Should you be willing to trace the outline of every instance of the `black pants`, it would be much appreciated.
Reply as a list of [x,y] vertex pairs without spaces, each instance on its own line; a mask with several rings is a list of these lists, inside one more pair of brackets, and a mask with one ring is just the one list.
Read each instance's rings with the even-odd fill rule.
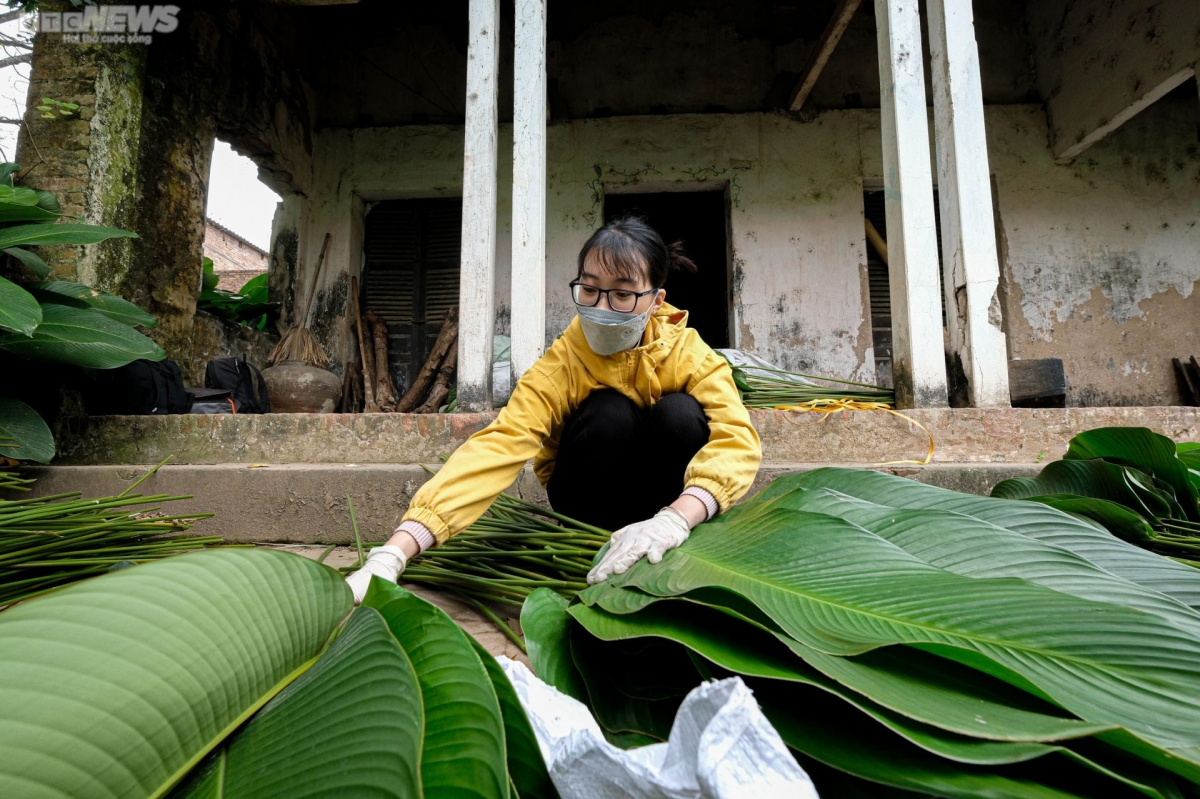
[[549,501],[554,510],[584,522],[612,531],[648,518],[680,496],[687,464],[708,441],[710,433],[704,410],[695,399],[684,393],[665,395],[653,408],[640,408],[614,389],[592,392],[568,420],[561,435],[555,467],[547,486]]

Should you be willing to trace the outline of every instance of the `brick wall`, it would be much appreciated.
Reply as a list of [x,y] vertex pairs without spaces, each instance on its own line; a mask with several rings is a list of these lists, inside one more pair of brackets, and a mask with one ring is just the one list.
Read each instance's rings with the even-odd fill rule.
[[237,291],[249,280],[267,271],[267,254],[228,229],[207,219],[203,248],[204,256],[213,260],[214,271],[220,278],[218,288],[231,291]]

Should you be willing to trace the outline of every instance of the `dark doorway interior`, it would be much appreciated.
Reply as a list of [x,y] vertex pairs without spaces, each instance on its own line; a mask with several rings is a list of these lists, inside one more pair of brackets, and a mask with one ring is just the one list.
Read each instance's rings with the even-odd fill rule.
[[389,330],[389,367],[396,386],[403,393],[425,360],[441,329],[446,310],[459,304],[461,232],[461,198],[383,201],[373,205],[366,216],[364,236],[364,306],[386,320]]
[[667,243],[682,241],[687,253],[698,266],[697,274],[673,272],[666,283],[667,302],[689,312],[689,326],[695,329],[710,347],[719,348],[729,347],[729,278],[725,195],[720,191],[641,194],[614,194],[605,196],[605,218],[611,220],[629,213],[640,214],[655,228]]

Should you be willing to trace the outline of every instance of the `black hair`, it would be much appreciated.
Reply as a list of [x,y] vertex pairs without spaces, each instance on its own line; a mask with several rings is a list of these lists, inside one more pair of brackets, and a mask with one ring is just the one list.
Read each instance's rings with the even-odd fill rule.
[[577,277],[582,274],[587,256],[594,252],[596,259],[604,270],[619,277],[634,280],[645,276],[654,288],[663,288],[671,270],[682,270],[692,273],[697,272],[697,265],[685,255],[682,241],[666,245],[659,233],[638,215],[630,214],[609,221],[591,235],[579,252]]

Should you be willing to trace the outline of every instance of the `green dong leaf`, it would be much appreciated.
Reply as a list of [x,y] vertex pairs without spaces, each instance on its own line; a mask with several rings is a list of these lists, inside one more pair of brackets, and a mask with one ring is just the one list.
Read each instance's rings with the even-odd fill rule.
[[0,456],[18,460],[24,460],[42,463],[49,463],[55,455],[55,443],[51,432],[45,422],[33,408],[18,400],[6,397],[0,397]]
[[0,328],[26,336],[30,336],[42,320],[41,308],[34,296],[21,287],[4,278],[0,278]]
[[471,799],[505,799],[509,796],[504,721],[489,675],[467,636],[445,613],[399,586],[374,578],[362,606],[378,610],[412,663],[419,681],[425,715],[425,732],[421,756],[421,780],[426,796]]
[[1176,446],[1173,441],[1146,428],[1132,427],[1108,427],[1087,431],[1074,437],[1064,458],[1076,460],[1099,459],[1141,470],[1170,486],[1189,520],[1200,521],[1200,495],[1190,479],[1187,466],[1176,457]]
[[9,247],[2,250],[5,253],[15,258],[39,277],[44,277],[48,275],[50,271],[49,266],[37,255],[29,251],[16,247]]
[[81,283],[65,281],[51,281],[37,284],[33,288],[49,293],[76,300],[117,322],[130,326],[142,326],[153,329],[157,324],[157,319],[134,304],[114,295],[99,291]]
[[137,238],[137,234],[126,230],[82,223],[59,223],[50,225],[26,225],[7,228],[0,230],[0,249],[29,246],[64,245],[85,245],[97,243],[108,239],[122,237]]
[[96,368],[115,368],[142,358],[155,361],[165,359],[165,352],[150,339],[93,308],[85,309],[55,304],[42,305],[43,320],[29,338],[13,333],[0,333],[0,347],[30,360],[38,360]]
[[356,609],[332,645],[310,669],[281,691],[191,774],[188,782],[172,793],[172,799],[191,797],[323,797],[361,795],[398,798],[422,796],[419,760],[424,729],[420,690],[414,668],[377,611],[367,608]]
[[352,606],[350,591],[337,572],[298,556],[263,549],[227,549],[203,551],[122,570],[80,583],[0,612],[0,795],[33,799],[41,797],[155,797],[163,794],[246,719],[294,679],[319,652]]

